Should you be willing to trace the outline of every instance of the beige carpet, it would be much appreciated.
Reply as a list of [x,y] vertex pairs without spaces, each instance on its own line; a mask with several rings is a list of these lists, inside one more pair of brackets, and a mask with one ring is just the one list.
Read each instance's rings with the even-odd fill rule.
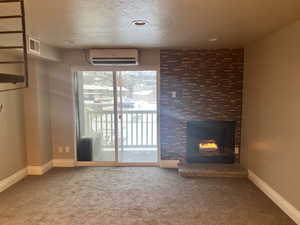
[[184,178],[177,175],[177,171],[155,168],[101,168],[74,168],[54,169],[43,176],[29,177],[6,191],[0,194],[0,225],[154,225],[158,224],[169,225],[295,225],[280,209],[251,183],[245,178],[204,178],[196,179]]

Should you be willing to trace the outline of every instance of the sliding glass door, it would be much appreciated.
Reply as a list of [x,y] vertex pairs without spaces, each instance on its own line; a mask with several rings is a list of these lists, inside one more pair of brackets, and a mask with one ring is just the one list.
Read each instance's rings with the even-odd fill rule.
[[157,162],[157,88],[156,71],[122,71],[117,72],[118,120],[118,131],[119,136],[118,149],[118,158],[120,162]]
[[115,150],[115,130],[114,81],[113,71],[85,71],[77,73],[78,106],[79,130],[78,134],[79,138],[77,147],[78,151],[77,157],[79,161],[115,161],[116,157]]
[[[157,116],[157,71],[144,70],[146,71],[83,71],[77,73],[77,88],[79,131],[78,134],[78,161],[89,161],[127,163],[150,163],[158,161],[158,152],[157,129],[158,125]],[[84,144],[86,142],[90,143],[88,147]],[[87,155],[90,157],[81,157]]]

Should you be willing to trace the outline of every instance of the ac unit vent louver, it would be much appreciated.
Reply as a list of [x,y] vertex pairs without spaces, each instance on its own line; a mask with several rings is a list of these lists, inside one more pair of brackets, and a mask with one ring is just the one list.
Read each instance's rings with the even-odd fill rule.
[[138,65],[138,51],[135,49],[93,49],[89,50],[89,61],[92,65],[99,66],[112,66],[116,65],[121,66],[125,66]]

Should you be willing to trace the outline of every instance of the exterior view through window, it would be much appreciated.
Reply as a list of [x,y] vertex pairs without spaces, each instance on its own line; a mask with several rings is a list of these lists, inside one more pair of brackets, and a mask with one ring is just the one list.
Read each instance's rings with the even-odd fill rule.
[[157,71],[84,71],[77,73],[78,107],[79,130],[78,134],[78,161],[97,161],[108,162],[112,161],[130,163],[157,162],[158,158],[157,128],[158,124],[157,115]]

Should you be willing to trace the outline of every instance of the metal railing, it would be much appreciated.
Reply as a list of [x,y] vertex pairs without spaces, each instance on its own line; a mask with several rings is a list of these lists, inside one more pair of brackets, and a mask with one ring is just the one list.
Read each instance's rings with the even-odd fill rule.
[[[155,148],[157,145],[157,111],[123,111],[122,115],[118,116],[119,141],[119,145],[121,145],[125,148]],[[85,130],[87,135],[96,136],[101,138],[101,147],[114,147],[114,111],[102,111],[98,112],[90,111],[86,111],[85,116]]]

